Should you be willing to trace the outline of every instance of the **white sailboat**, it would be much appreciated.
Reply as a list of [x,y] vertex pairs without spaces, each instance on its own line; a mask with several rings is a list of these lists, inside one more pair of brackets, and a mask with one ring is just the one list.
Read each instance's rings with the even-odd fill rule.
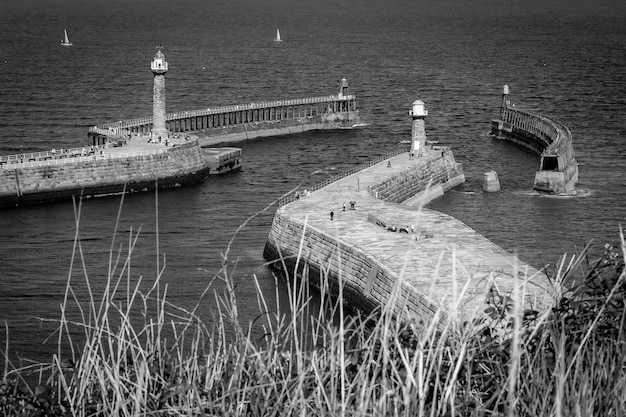
[[69,40],[66,29],[64,29],[64,39],[61,40],[61,45],[64,46],[73,46],[73,45]]
[[280,35],[280,33],[279,29],[277,29],[276,34],[276,38],[273,40],[276,42],[282,42]]

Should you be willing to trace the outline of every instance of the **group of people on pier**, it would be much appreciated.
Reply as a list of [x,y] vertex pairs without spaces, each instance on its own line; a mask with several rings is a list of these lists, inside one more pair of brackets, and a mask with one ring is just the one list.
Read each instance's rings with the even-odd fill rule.
[[[348,203],[350,207],[350,210],[355,210],[356,208],[356,201],[352,200],[351,199]],[[334,218],[334,212],[332,209],[330,212],[330,220],[333,220]],[[346,210],[346,202],[343,202],[343,206],[342,206],[344,213]]]

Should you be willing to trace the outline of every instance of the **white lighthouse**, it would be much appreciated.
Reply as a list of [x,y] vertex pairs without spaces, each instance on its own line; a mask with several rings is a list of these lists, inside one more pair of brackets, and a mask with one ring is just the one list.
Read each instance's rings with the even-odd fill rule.
[[338,97],[342,98],[348,96],[348,82],[346,78],[342,78],[340,83],[340,87]]
[[153,125],[151,133],[151,141],[159,143],[164,142],[168,137],[168,132],[166,126],[166,106],[165,83],[165,74],[168,70],[168,64],[160,48],[159,49],[151,63],[151,69],[154,75],[153,106]]
[[426,138],[425,127],[425,118],[428,113],[422,100],[417,100],[413,102],[411,111],[409,113],[412,117],[412,133],[411,148],[410,152],[412,156],[418,157],[423,155],[423,151],[425,147]]
[[500,113],[500,117],[501,121],[504,117],[504,111],[510,107],[509,94],[509,86],[504,84],[503,89],[502,98],[501,102]]

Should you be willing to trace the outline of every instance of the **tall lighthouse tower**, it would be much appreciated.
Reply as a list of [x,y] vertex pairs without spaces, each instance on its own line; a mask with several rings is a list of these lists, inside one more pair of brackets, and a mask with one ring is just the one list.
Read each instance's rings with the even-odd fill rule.
[[509,94],[509,86],[504,84],[503,89],[502,98],[501,102],[500,113],[500,119],[503,120],[504,118],[504,113],[506,109],[510,107]]
[[165,74],[168,70],[168,64],[160,48],[159,49],[151,63],[151,69],[154,75],[153,106],[153,125],[151,133],[151,140],[154,142],[160,143],[164,141],[168,138],[168,132],[166,128],[166,106],[165,83]]
[[426,137],[425,128],[425,118],[428,113],[422,100],[417,100],[413,102],[411,111],[409,113],[412,117],[412,126],[411,155],[419,157],[423,155],[423,151],[425,148]]
[[338,96],[341,97],[347,97],[348,95],[348,82],[346,78],[342,78],[340,83],[340,87]]

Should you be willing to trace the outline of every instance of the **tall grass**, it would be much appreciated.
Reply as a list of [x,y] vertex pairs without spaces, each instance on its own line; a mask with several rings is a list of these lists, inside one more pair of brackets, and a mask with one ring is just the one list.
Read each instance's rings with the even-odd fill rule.
[[[285,304],[269,305],[254,274],[251,278],[258,289],[259,317],[250,323],[240,320],[232,275],[226,265],[204,291],[215,296],[216,313],[211,325],[205,324],[194,308],[185,309],[167,302],[168,286],[161,283],[164,266],[159,263],[149,291],[140,291],[142,279],[131,276],[130,266],[139,232],[131,230],[126,241],[113,236],[106,289],[97,295],[90,287],[79,234],[80,204],[78,208],[73,261],[81,266],[88,291],[87,300],[78,300],[69,273],[57,334],[58,347],[50,363],[28,368],[14,368],[8,358],[8,342],[4,349],[4,371],[0,391],[0,410],[6,415],[136,416],[141,415],[177,415],[462,416],[505,415],[536,416],[626,416],[624,269],[623,254],[626,246],[621,235],[621,252],[609,247],[598,262],[588,263],[584,252],[569,262],[563,260],[552,278],[558,294],[553,309],[544,314],[522,310],[518,294],[491,293],[482,318],[472,323],[459,323],[450,318],[443,327],[437,325],[441,312],[430,322],[415,321],[399,322],[386,305],[369,314],[345,310],[341,284],[339,294],[329,294],[329,277],[322,276],[318,295],[311,294],[306,266],[298,280],[286,280],[288,297]],[[37,384],[26,384],[24,375],[35,372],[38,376]],[[72,321],[65,312],[76,307],[79,319]],[[223,291],[213,290],[215,281],[223,282]],[[262,338],[252,337],[260,327]],[[584,279],[572,282],[582,272]]]

